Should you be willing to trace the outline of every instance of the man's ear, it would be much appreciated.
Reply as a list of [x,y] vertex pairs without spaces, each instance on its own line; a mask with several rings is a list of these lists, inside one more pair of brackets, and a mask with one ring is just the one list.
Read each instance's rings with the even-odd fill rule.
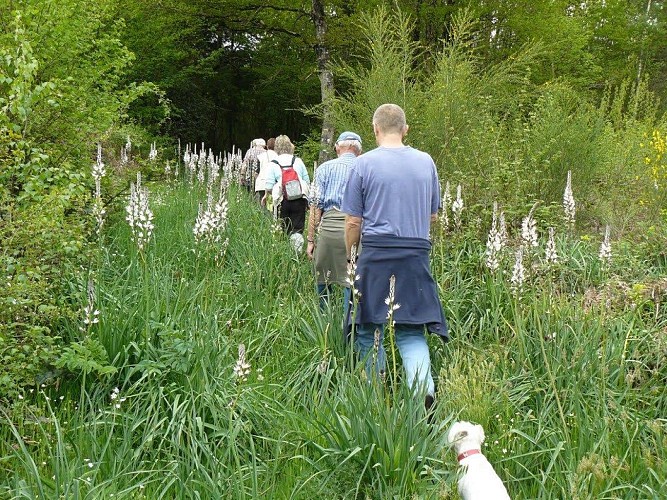
[[403,136],[404,138],[408,133],[409,129],[409,125],[407,124],[406,124],[404,129]]

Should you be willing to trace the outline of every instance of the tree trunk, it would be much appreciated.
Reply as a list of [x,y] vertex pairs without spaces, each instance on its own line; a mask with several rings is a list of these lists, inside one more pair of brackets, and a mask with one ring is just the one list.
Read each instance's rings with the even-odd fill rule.
[[636,119],[638,111],[639,99],[641,89],[641,83],[644,60],[644,48],[646,43],[647,33],[647,28],[652,4],[652,0],[647,0],[644,23],[644,27],[643,31],[638,59],[638,66],[636,78],[635,100],[634,107],[634,116]]
[[333,138],[334,132],[331,113],[331,99],[334,93],[334,84],[333,75],[329,65],[330,61],[330,56],[326,40],[327,28],[324,8],[324,4],[322,0],[312,0],[312,10],[311,15],[315,27],[316,41],[315,50],[317,58],[319,76],[321,87],[321,96],[323,113],[322,130],[320,143],[319,164],[329,159],[329,153],[333,144]]

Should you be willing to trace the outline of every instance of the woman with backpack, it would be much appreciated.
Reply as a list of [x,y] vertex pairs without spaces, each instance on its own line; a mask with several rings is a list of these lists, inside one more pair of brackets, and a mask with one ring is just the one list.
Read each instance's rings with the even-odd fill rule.
[[262,199],[262,206],[266,203],[267,193],[272,192],[274,205],[278,210],[277,216],[282,220],[284,229],[289,236],[296,251],[301,251],[304,243],[303,232],[305,224],[305,218],[307,207],[307,199],[310,181],[308,172],[302,160],[294,155],[294,146],[287,135],[281,135],[276,138],[274,149],[278,157],[270,163],[270,168],[267,173],[266,184],[266,193]]

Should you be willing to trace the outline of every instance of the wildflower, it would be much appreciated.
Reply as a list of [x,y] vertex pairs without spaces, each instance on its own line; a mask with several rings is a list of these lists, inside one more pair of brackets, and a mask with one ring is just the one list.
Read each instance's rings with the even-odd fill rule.
[[554,264],[558,262],[558,258],[555,241],[554,234],[554,228],[549,226],[549,236],[546,247],[545,254],[545,259],[548,264]]
[[565,218],[566,223],[570,224],[574,224],[575,220],[576,210],[575,200],[573,196],[572,189],[571,181],[572,177],[571,175],[571,171],[568,171],[567,176],[566,187],[564,193],[563,199],[563,203]]
[[92,173],[93,177],[96,181],[100,179],[106,175],[106,170],[105,165],[102,160],[102,149],[101,144],[98,144],[97,149],[97,153],[96,162],[92,168]]
[[359,280],[360,276],[356,275],[357,266],[356,262],[357,256],[357,250],[356,245],[352,245],[351,252],[348,268],[348,273],[345,281],[346,281],[347,286],[351,289],[352,297],[358,300],[361,295],[360,291],[355,287],[355,282]]
[[141,173],[137,172],[137,184],[132,183],[131,185],[129,201],[126,210],[127,214],[126,219],[130,226],[132,233],[132,237],[141,252],[143,250],[150,239],[154,228],[153,222],[153,214],[149,207],[148,200],[148,189],[141,187]]
[[165,175],[167,179],[168,180],[169,180],[171,175],[171,169],[169,160],[167,160],[164,170]]
[[238,358],[233,370],[234,374],[238,380],[243,382],[247,381],[247,377],[251,371],[251,366],[246,360],[246,351],[245,347],[243,343],[240,343],[238,349]]
[[197,179],[200,184],[203,184],[205,180],[206,167],[207,161],[207,156],[204,143],[202,143],[196,167],[197,173]]
[[329,365],[329,360],[327,355],[325,352],[325,354],[319,364],[318,363],[317,372],[322,375],[323,375],[327,372]]
[[395,303],[395,276],[396,275],[392,274],[389,281],[390,281],[389,294],[387,298],[385,299],[385,303],[388,307],[387,320],[391,320],[393,316],[394,311],[400,308],[400,304]]
[[382,331],[378,328],[376,328],[374,332],[374,340],[373,345],[374,351],[376,354],[380,347],[381,343]]
[[[198,215],[193,230],[196,243],[212,245],[220,243],[228,221],[228,202],[226,198],[226,192],[221,189],[220,197],[216,203],[213,203],[212,186],[209,185],[207,197],[207,206],[205,210],[200,203]],[[228,238],[222,245],[222,250],[225,251],[228,244]]]
[[605,234],[603,242],[601,244],[599,252],[599,259],[604,263],[608,264],[611,260],[612,254],[611,255],[610,232],[610,227],[611,226],[607,225],[605,230]]
[[110,395],[110,399],[113,403],[113,405],[115,409],[119,409],[121,408],[121,404],[126,401],[126,397],[120,397],[120,391],[118,387],[115,387],[112,391]]
[[452,202],[451,191],[449,182],[447,181],[445,186],[444,193],[442,198],[442,202],[441,221],[446,229],[449,227],[449,208]]
[[497,270],[499,266],[498,254],[502,251],[503,245],[503,241],[502,241],[498,226],[498,220],[497,216],[498,208],[497,202],[494,201],[492,217],[492,224],[488,236],[486,246],[486,266],[493,272]]
[[454,219],[455,225],[460,228],[461,220],[461,214],[464,208],[464,204],[462,198],[462,188],[460,184],[457,187],[457,193],[456,198],[452,204],[452,211]]
[[[84,309],[84,319],[83,321],[84,325],[89,326],[95,324],[99,322],[99,317],[100,311],[95,309],[95,291],[93,279],[89,279],[87,286],[87,297],[88,301],[86,306]],[[85,332],[85,328],[82,327],[81,330]]]
[[208,173],[208,183],[211,187],[215,183],[220,176],[220,166],[216,158],[211,149],[210,148],[207,159]]
[[128,134],[126,142],[125,149],[128,154],[131,153],[132,145],[132,143],[129,135]]
[[538,247],[538,238],[536,226],[536,222],[533,216],[533,212],[537,205],[534,205],[531,209],[529,213],[522,221],[521,236],[524,246],[529,247]]
[[511,288],[516,292],[520,291],[522,287],[525,280],[525,269],[523,263],[523,246],[520,246],[516,252],[516,259],[511,279]]
[[128,163],[129,159],[127,150],[125,146],[121,146],[120,157],[120,161],[121,165],[125,165]]
[[102,149],[100,144],[98,144],[97,158],[95,163],[92,168],[92,173],[95,183],[95,198],[92,209],[93,214],[97,222],[96,229],[97,234],[100,235],[104,221],[104,217],[106,213],[101,195],[101,179],[105,176],[106,172],[105,166],[102,160]]
[[185,154],[184,161],[187,157],[187,161],[185,161],[188,171],[189,184],[192,185],[194,181],[194,177],[196,173],[199,156],[197,154],[196,146],[194,147],[194,151],[192,152],[189,151],[189,144]]
[[151,145],[149,154],[148,159],[149,157],[149,161],[153,161],[157,158],[158,154],[155,141]]
[[507,245],[508,238],[508,234],[506,221],[504,211],[501,211],[499,217],[498,233],[502,248]]

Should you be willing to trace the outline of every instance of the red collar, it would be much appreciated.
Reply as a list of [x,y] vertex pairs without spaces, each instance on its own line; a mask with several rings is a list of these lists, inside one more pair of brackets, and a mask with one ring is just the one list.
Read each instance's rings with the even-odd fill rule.
[[465,451],[458,455],[457,459],[459,462],[468,457],[477,454],[481,454],[481,451],[478,449],[474,449],[466,451]]

